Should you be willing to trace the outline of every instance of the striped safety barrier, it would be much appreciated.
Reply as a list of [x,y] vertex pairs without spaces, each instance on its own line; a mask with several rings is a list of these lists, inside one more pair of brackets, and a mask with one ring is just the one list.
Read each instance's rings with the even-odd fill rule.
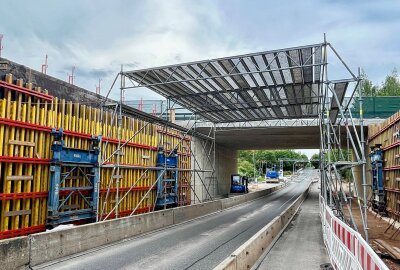
[[335,216],[330,208],[325,204],[324,200],[320,195],[320,213],[322,225],[324,242],[332,265],[336,270],[349,270],[347,269],[356,270],[388,270],[388,268],[385,264],[362,237],[361,235]]

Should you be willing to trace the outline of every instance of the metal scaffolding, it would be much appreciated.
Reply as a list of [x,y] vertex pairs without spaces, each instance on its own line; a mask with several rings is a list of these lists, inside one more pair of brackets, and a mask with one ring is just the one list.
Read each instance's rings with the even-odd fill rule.
[[[351,196],[346,195],[343,188],[345,171],[350,172],[351,178],[350,182],[357,197],[363,194],[363,229],[368,240],[368,234],[366,201],[367,187],[366,182],[364,124],[361,112],[359,120],[353,119],[349,105],[356,92],[360,90],[361,76],[353,73],[331,44],[325,39],[323,43],[222,58],[131,71],[121,71],[115,80],[121,79],[119,108],[113,108],[116,114],[132,113],[136,117],[143,117],[149,123],[158,123],[166,128],[172,128],[183,132],[183,138],[189,135],[195,138],[192,144],[192,166],[190,170],[193,182],[191,186],[194,195],[199,201],[212,199],[216,195],[209,191],[219,187],[210,188],[217,183],[216,176],[215,138],[218,131],[228,128],[244,128],[287,125],[298,126],[306,126],[319,125],[320,130],[321,182],[323,197],[334,210],[336,214],[356,228],[351,211]],[[167,119],[148,115],[122,104],[125,90],[147,88],[165,97],[168,104],[161,116],[165,115]],[[185,128],[170,122],[168,118],[175,103],[194,113]],[[347,73],[349,78],[334,80],[328,78],[328,50]],[[196,181],[200,181],[206,195],[200,199],[197,195]],[[361,167],[361,176],[356,179],[353,168]],[[357,190],[356,181],[363,182],[363,190]],[[203,133],[197,132],[197,126],[201,120]],[[343,210],[346,206],[350,217],[348,221]],[[117,164],[114,170],[117,176],[121,165]],[[204,133],[204,127],[209,128],[209,132]],[[362,112],[362,99],[359,98],[360,106]],[[112,154],[120,155],[119,150]],[[117,149],[124,147],[123,142]],[[353,152],[353,159],[348,155]],[[199,160],[199,156],[207,158]]]
[[[196,122],[196,115],[193,113],[194,121],[189,122],[187,127],[177,125],[168,119],[175,103],[167,99],[167,107],[157,116],[147,114],[124,104],[124,95],[126,78],[121,70],[117,76],[109,90],[101,106],[102,110],[111,112],[111,118],[110,123],[106,123],[114,126],[118,131],[118,148],[110,154],[102,150],[101,160],[101,168],[112,168],[112,172],[108,181],[108,188],[102,209],[99,209],[97,214],[98,220],[106,220],[110,218],[113,213],[117,219],[119,216],[119,206],[128,195],[146,175],[150,171],[159,171],[157,178],[148,189],[138,202],[135,208],[131,211],[130,216],[134,215],[136,211],[143,201],[156,186],[164,174],[169,171],[186,172],[190,172],[190,178],[197,180],[201,185],[205,191],[205,196],[196,191],[196,185],[190,185],[194,199],[191,203],[203,202],[209,200],[213,200],[216,194],[212,194],[209,190],[211,183],[206,181],[205,176],[215,182],[215,126],[211,127],[209,134],[198,133],[195,128]],[[159,146],[165,147],[166,142],[165,137],[167,133],[167,129],[180,131],[181,136],[177,144],[172,146],[171,150],[164,150],[167,158],[173,156],[176,150],[183,140],[192,135],[201,144],[201,148],[206,154],[209,169],[205,169],[205,165],[200,163],[196,157],[194,149],[190,149],[191,156],[193,161],[191,165],[192,169],[172,168],[168,167],[166,161],[164,166],[154,164],[154,166],[146,166],[121,164],[121,157],[124,147],[130,142],[144,129],[151,124],[156,124],[162,127],[163,133],[157,138]],[[124,168],[131,169],[142,169],[144,170],[138,178],[134,180],[130,188],[121,197],[119,189],[121,178],[120,170]],[[122,128],[122,115],[132,117],[138,119],[144,120],[145,124],[130,137],[123,141],[121,132]],[[114,182],[116,186],[115,206],[104,216],[107,200]],[[120,100],[117,102],[109,102],[108,98],[116,83],[118,78],[120,79]],[[109,162],[114,156],[116,163],[109,164]],[[109,138],[111,134],[103,134]],[[109,121],[106,119],[101,119],[101,121]],[[106,149],[107,141],[103,150]],[[191,146],[195,146],[192,142]],[[167,119],[162,118],[166,116]]]
[[[346,222],[358,232],[358,229],[352,213],[352,202],[353,198],[357,198],[360,209],[363,230],[365,238],[368,242],[367,203],[366,160],[365,154],[366,148],[364,136],[364,123],[362,113],[362,108],[361,87],[362,79],[360,73],[356,76],[342,59],[332,45],[325,40],[324,46],[322,76],[323,76],[320,92],[320,112],[319,116],[320,134],[320,157],[321,187],[322,195],[327,203],[332,209],[336,215]],[[336,58],[340,61],[350,78],[342,80],[332,81],[328,79],[328,51],[331,51]],[[359,119],[353,119],[351,111],[350,104],[352,104],[352,100],[358,92],[360,98],[358,99],[360,111],[360,115]],[[344,188],[344,182],[348,182],[349,189],[347,195]],[[361,167],[361,175],[356,175],[355,170]],[[357,183],[362,183],[363,190],[358,190]],[[345,96],[349,98],[344,102]],[[362,194],[362,207],[360,200]]]

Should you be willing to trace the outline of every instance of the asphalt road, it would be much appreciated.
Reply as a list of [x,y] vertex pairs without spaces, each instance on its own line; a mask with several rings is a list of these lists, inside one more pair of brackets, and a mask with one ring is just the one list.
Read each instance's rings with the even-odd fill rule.
[[267,196],[221,212],[196,219],[182,224],[173,226],[109,245],[44,265],[35,267],[32,269],[83,269],[87,270],[94,269],[211,269],[216,266],[270,221],[279,214],[305,190],[312,177],[315,175],[315,171],[307,170],[285,188]]

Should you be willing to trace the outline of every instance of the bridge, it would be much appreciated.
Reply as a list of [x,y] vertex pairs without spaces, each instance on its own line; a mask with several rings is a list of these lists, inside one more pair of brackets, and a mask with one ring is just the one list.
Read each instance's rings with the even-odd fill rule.
[[[359,93],[362,82],[361,74],[352,72],[333,46],[325,40],[321,43],[230,57],[145,69],[119,72],[108,94],[97,99],[98,107],[111,113],[104,119],[118,135],[114,140],[104,133],[106,144],[101,154],[100,169],[111,169],[107,175],[109,186],[102,191],[108,196],[112,193],[116,194],[107,206],[108,197],[102,197],[103,209],[109,209],[105,217],[99,209],[95,214],[97,222],[57,231],[43,232],[1,243],[7,267],[28,266],[34,269],[213,269],[240,269],[265,266],[271,256],[277,256],[273,244],[283,247],[293,244],[293,236],[277,241],[295,215],[309,192],[312,206],[308,206],[313,223],[309,225],[317,236],[309,234],[315,243],[311,248],[295,250],[286,255],[300,260],[305,256],[314,258],[304,264],[306,268],[329,262],[337,269],[367,269],[373,264],[380,269],[387,269],[368,244],[368,235],[366,175],[366,125],[382,120],[378,119],[364,119],[362,113],[354,118],[349,103]],[[279,149],[284,148],[319,148],[322,154],[319,171],[308,170],[277,186],[267,186],[247,194],[236,196],[229,194],[231,174],[237,172],[237,151],[243,149]],[[148,127],[150,122],[158,125],[157,132],[173,137],[170,142],[162,136],[159,142],[161,146],[150,148],[166,158],[162,162],[149,166],[123,162],[131,156],[128,146],[147,148],[133,140]],[[167,104],[160,117],[146,114],[124,104],[123,96],[126,91],[138,91],[145,87],[167,98]],[[166,206],[167,199],[159,194],[159,181],[173,182],[175,176],[164,177],[171,172],[188,173],[184,197],[191,197],[189,205],[172,208]],[[361,228],[364,238],[359,234],[349,207],[350,218],[346,217],[343,192],[341,170],[351,170],[357,197],[364,199]],[[123,172],[130,169],[143,170],[130,180],[150,179],[149,170],[157,171],[156,179],[140,189],[142,195],[136,199],[134,208],[127,210],[128,216],[118,218],[131,191],[138,188],[135,183],[120,190]],[[147,207],[150,213],[135,216],[137,209],[149,199],[152,190],[157,190],[156,201],[165,203]],[[144,122],[134,127],[138,130],[123,138],[122,131],[129,115]],[[193,113],[189,120],[175,122],[173,118],[175,103]],[[349,238],[337,234],[339,226],[363,251],[362,255],[347,247]],[[345,78],[335,78],[336,73],[328,75],[328,62],[341,67]],[[168,158],[190,156],[183,167],[173,167]],[[109,93],[116,90],[119,79],[120,101],[108,100]],[[352,161],[344,158],[341,150],[347,148],[353,151]],[[290,262],[275,263],[279,269],[289,269]],[[356,102],[362,112],[363,99],[359,98]],[[173,188],[173,184],[164,184],[162,191]],[[80,102],[78,95],[64,97]],[[149,160],[151,155],[142,154],[140,160]],[[114,143],[115,150],[107,151],[107,145]],[[297,229],[304,231],[305,223],[300,223]],[[369,258],[366,264],[360,256]],[[182,145],[189,140],[191,145]],[[178,196],[172,192],[167,196]]]

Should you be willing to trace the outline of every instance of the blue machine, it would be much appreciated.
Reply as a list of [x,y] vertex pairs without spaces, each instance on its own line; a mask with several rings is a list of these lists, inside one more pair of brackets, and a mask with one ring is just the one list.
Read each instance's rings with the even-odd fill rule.
[[157,167],[163,167],[157,170],[157,193],[156,208],[166,208],[172,206],[176,206],[178,203],[178,195],[177,197],[178,189],[178,158],[177,149],[174,149],[171,154],[166,154],[162,146],[158,146],[157,163]]
[[233,174],[232,176],[231,174],[231,187],[230,192],[233,193],[247,193],[248,191],[248,178],[244,176],[242,178],[241,176],[237,174]]
[[268,169],[265,177],[267,178],[265,179],[277,179],[279,178],[279,174],[276,170],[275,166],[272,166],[274,167],[269,170]]
[[275,179],[279,177],[279,173],[277,171],[271,170],[267,172],[266,177],[266,178]]
[[[50,185],[48,203],[48,215],[47,226],[52,227],[61,224],[86,219],[91,219],[96,218],[97,208],[97,204],[99,193],[99,166],[98,162],[99,156],[99,145],[101,141],[101,136],[92,136],[91,141],[91,145],[89,150],[76,149],[65,147],[63,136],[63,129],[52,129],[51,133],[54,137],[52,148],[53,157],[51,162],[50,171]],[[86,185],[77,187],[62,187],[67,180],[72,178],[72,174],[75,177],[80,177],[86,181]],[[77,205],[73,206],[67,204],[69,199],[74,195],[82,197],[85,205],[83,208]]]
[[381,148],[381,144],[377,144],[371,148],[371,153],[369,154],[371,161],[372,180],[373,202],[373,208],[379,212],[384,212],[386,208],[386,201],[384,188],[383,173],[383,151]]

